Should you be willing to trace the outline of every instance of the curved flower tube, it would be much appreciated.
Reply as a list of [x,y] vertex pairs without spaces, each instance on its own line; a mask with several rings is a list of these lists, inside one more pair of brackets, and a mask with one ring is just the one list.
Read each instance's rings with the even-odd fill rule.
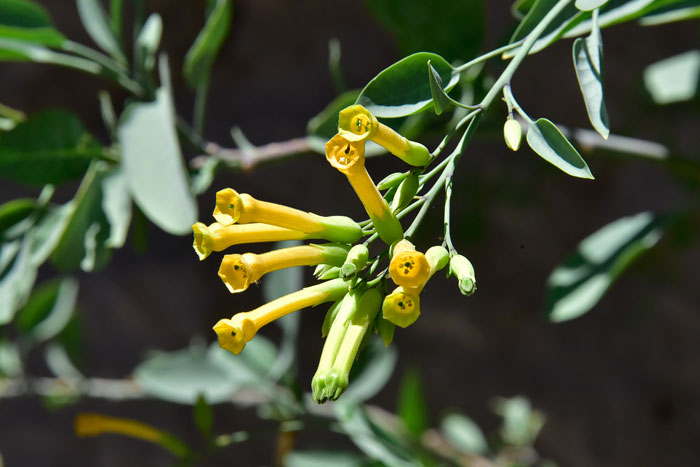
[[273,321],[292,312],[311,306],[326,302],[339,300],[347,291],[347,283],[341,279],[334,279],[329,281],[294,292],[267,303],[251,311],[238,313],[231,318],[219,320],[213,328],[217,335],[220,347],[237,354],[242,351],[246,343],[252,339],[260,328]]
[[393,253],[389,268],[389,272],[392,279],[397,285],[405,287],[414,288],[422,287],[430,276],[431,267],[428,261],[423,253],[416,250],[414,246],[410,241],[403,239],[398,242],[393,248]]
[[414,323],[420,315],[420,303],[419,292],[416,290],[399,286],[390,294],[385,297],[382,306],[382,312],[385,319],[398,326],[404,328]]
[[399,221],[391,211],[386,201],[379,192],[365,168],[364,147],[364,142],[356,142],[350,141],[338,134],[326,143],[326,157],[330,164],[346,176],[366,210],[378,235],[385,243],[390,244],[403,237],[403,230]]
[[255,283],[265,274],[272,271],[297,266],[309,266],[321,264],[327,264],[333,266],[338,266],[342,265],[351,247],[336,243],[318,245],[314,244],[297,246],[275,250],[261,254],[247,253],[226,255],[223,259],[218,274],[231,293],[236,293],[245,291],[251,283]]
[[339,134],[349,141],[359,142],[369,139],[382,146],[408,164],[415,166],[425,166],[430,160],[430,153],[426,147],[419,143],[411,141],[401,135],[389,127],[379,122],[373,114],[360,105],[352,105],[339,112]]
[[193,225],[194,237],[193,247],[200,260],[204,260],[214,251],[222,251],[227,248],[238,244],[249,243],[272,242],[286,240],[293,240],[316,239],[316,235],[261,223],[223,226],[217,222],[207,226],[199,221]]
[[216,220],[223,225],[257,223],[262,223],[304,232],[316,234],[318,238],[346,243],[354,243],[362,237],[362,228],[347,216],[321,216],[282,205],[258,200],[247,194],[240,194],[231,188],[227,188],[216,192],[216,205],[213,215]]

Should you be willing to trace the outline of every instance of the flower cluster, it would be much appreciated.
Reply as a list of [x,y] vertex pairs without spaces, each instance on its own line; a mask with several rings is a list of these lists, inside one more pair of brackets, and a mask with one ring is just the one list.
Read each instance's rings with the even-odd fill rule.
[[[407,239],[397,215],[415,196],[419,186],[417,173],[403,174],[386,179],[379,187],[389,190],[383,197],[365,168],[365,145],[367,140],[374,141],[411,166],[421,168],[431,162],[431,155],[425,146],[407,139],[379,121],[364,107],[355,104],[339,112],[339,132],[326,144],[326,157],[330,165],[345,174],[370,218],[362,225],[345,216],[323,216],[260,200],[228,188],[218,191],[213,215],[215,222],[209,225],[198,222],[194,226],[194,248],[200,259],[238,244],[287,240],[321,240],[328,243],[314,243],[275,250],[260,254],[247,253],[224,255],[218,275],[231,293],[242,292],[268,272],[295,266],[316,266],[315,275],[320,282],[267,303],[255,309],[220,320],[213,327],[221,347],[238,355],[263,326],[289,313],[326,302],[333,302],[321,327],[325,340],[318,368],[312,382],[313,396],[318,403],[337,399],[347,387],[350,370],[361,346],[372,329],[379,333],[387,346],[393,340],[395,326],[408,327],[420,316],[420,294],[429,279],[439,270],[450,264],[450,273],[456,275],[462,292],[469,295],[475,288],[474,272],[468,259],[435,245],[422,253]],[[379,254],[370,255],[369,245],[378,237],[389,247]],[[375,274],[381,262],[388,260],[388,267]],[[387,274],[397,287],[389,291]],[[388,203],[389,193],[393,199],[391,208]]]

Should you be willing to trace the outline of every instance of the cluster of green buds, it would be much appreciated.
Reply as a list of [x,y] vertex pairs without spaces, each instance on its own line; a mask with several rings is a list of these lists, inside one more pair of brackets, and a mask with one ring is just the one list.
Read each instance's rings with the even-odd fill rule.
[[[370,218],[361,224],[345,216],[322,216],[278,204],[262,201],[228,188],[218,191],[213,216],[216,221],[209,225],[199,222],[193,225],[195,251],[201,260],[235,245],[286,240],[316,240],[320,242],[279,249],[260,254],[248,253],[225,255],[221,261],[219,276],[230,293],[241,293],[269,272],[295,266],[317,266],[314,275],[321,282],[284,296],[251,310],[219,320],[213,327],[221,347],[238,355],[263,326],[289,313],[332,301],[321,328],[325,340],[318,368],[312,382],[313,396],[318,403],[337,399],[348,386],[350,369],[372,330],[380,335],[387,346],[392,342],[396,326],[404,328],[415,322],[420,314],[420,294],[431,277],[449,264],[449,272],[457,277],[461,293],[470,294],[475,290],[474,270],[467,259],[441,246],[434,246],[422,253],[408,240],[397,215],[413,200],[419,188],[418,174],[432,159],[426,147],[407,139],[379,121],[365,107],[354,105],[340,111],[338,133],[326,145],[327,162],[346,176]],[[370,139],[413,167],[413,171],[388,177],[377,188],[365,167],[365,143]],[[385,243],[384,251],[370,255],[370,246],[377,237]],[[389,264],[379,270],[382,261]],[[379,189],[387,190],[383,197]],[[395,286],[389,287],[389,277]]]

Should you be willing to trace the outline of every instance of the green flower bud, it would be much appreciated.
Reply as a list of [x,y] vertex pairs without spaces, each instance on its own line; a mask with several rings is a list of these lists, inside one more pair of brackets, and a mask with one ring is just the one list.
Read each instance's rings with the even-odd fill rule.
[[508,118],[504,125],[504,139],[506,144],[511,150],[516,151],[519,149],[521,142],[523,133],[522,128],[519,122],[512,118]]
[[323,265],[328,267],[324,268],[316,277],[320,280],[324,280],[335,279],[340,276],[340,267],[333,266],[327,265]]
[[392,201],[391,210],[395,213],[409,204],[418,191],[419,185],[418,175],[414,173],[410,173],[400,184],[395,195],[394,196]]
[[351,280],[367,263],[369,256],[369,251],[367,246],[363,244],[359,244],[352,247],[348,253],[344,263],[341,267],[340,273],[340,277],[347,281]]
[[444,268],[448,264],[450,260],[449,253],[444,247],[440,246],[433,246],[426,251],[425,255],[430,265],[431,269],[431,276],[436,272]]
[[397,186],[411,173],[409,172],[396,172],[389,175],[383,179],[378,183],[377,188],[382,191],[392,187]]
[[468,296],[474,293],[476,289],[476,281],[474,269],[470,261],[465,257],[461,255],[456,255],[450,260],[449,275],[455,275],[458,281],[460,292],[464,295]]

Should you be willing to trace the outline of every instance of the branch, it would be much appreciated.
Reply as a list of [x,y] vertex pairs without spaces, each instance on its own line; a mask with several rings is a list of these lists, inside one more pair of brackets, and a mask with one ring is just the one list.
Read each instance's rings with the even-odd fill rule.
[[310,137],[301,137],[281,142],[271,143],[259,147],[240,149],[224,148],[215,143],[209,142],[204,147],[205,154],[197,156],[190,161],[190,166],[195,169],[200,169],[211,158],[216,158],[234,167],[239,168],[244,171],[249,171],[257,167],[259,164],[275,160],[283,159],[288,157],[312,151],[314,145]]

